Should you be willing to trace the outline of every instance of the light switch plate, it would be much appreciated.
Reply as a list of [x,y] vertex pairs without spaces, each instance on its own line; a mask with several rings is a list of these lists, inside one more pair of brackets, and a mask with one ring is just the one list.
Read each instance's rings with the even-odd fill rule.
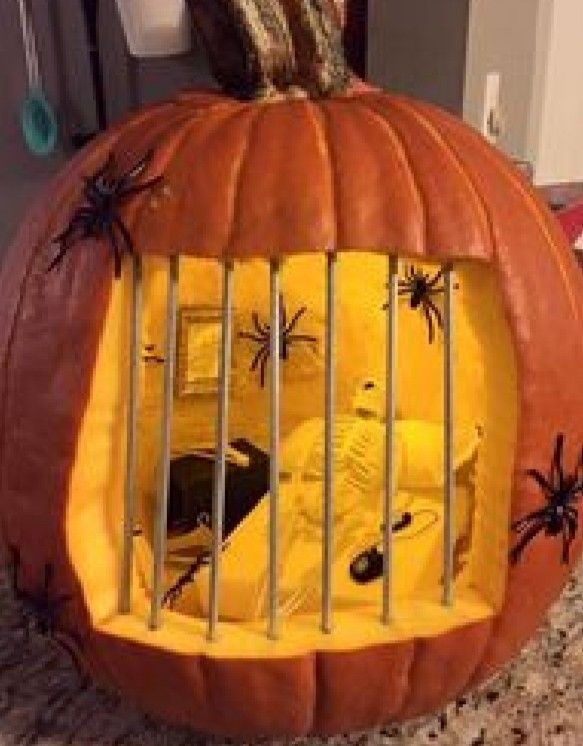
[[497,144],[503,132],[503,121],[500,98],[501,82],[500,74],[497,72],[490,72],[486,77],[485,83],[484,102],[482,126],[482,133],[491,144]]

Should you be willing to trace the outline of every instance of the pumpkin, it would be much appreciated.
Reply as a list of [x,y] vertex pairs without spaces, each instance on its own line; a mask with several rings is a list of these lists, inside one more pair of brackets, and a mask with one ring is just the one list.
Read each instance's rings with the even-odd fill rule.
[[[44,600],[45,628],[64,641],[99,680],[158,717],[229,736],[327,734],[359,729],[432,711],[488,677],[520,650],[564,585],[582,547],[575,510],[582,489],[583,391],[574,373],[583,367],[583,286],[565,236],[544,203],[508,160],[456,118],[432,106],[385,93],[354,79],[343,62],[338,9],[323,0],[258,3],[250,0],[192,1],[192,14],[225,92],[195,91],[137,113],[103,134],[74,157],[30,210],[4,263],[0,283],[1,412],[0,515],[3,541],[16,563],[15,582],[20,598]],[[230,433],[268,451],[268,388],[262,386],[255,342],[267,329],[269,260],[280,260],[287,313],[305,344],[291,345],[282,364],[282,483],[304,485],[287,503],[288,528],[302,510],[303,543],[290,544],[289,591],[305,582],[316,591],[321,462],[303,456],[302,443],[322,441],[322,342],[325,256],[338,254],[337,426],[365,445],[366,482],[379,498],[360,503],[355,491],[339,494],[336,521],[365,545],[378,530],[384,429],[386,256],[402,258],[397,397],[399,469],[397,502],[410,507],[411,536],[396,547],[396,616],[389,626],[380,622],[380,584],[352,583],[348,565],[357,547],[345,545],[333,595],[338,607],[332,635],[319,630],[317,593],[301,595],[299,612],[288,614],[277,641],[266,637],[260,587],[265,579],[265,500],[240,521],[225,549],[219,640],[210,642],[205,633],[207,568],[202,568],[175,608],[164,610],[160,629],[149,630],[152,492],[156,477],[159,401],[160,371],[155,359],[162,342],[168,257],[180,256],[180,305],[210,308],[220,299],[220,262],[235,262],[235,311],[242,324],[235,340]],[[440,597],[441,451],[443,341],[438,293],[431,308],[407,303],[407,284],[419,272],[432,283],[441,265],[455,267],[456,488],[460,489],[458,567],[453,606],[442,606]],[[141,535],[136,535],[130,613],[118,613],[123,514],[132,263],[125,258],[130,248],[143,259],[144,313],[142,333],[139,507]],[[172,449],[183,452],[213,442],[215,404],[207,394],[175,401]],[[418,538],[413,529],[429,509],[436,517]]]

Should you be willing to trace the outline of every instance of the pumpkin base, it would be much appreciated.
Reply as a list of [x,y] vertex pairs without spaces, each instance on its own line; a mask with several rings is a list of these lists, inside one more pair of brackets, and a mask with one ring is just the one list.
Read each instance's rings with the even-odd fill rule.
[[319,613],[297,614],[281,622],[280,633],[276,641],[267,636],[265,619],[246,623],[222,621],[219,626],[218,640],[208,641],[206,619],[189,616],[167,609],[162,612],[162,626],[154,632],[148,628],[150,607],[145,597],[135,603],[130,614],[125,615],[115,614],[96,625],[95,631],[151,647],[191,656],[205,656],[217,659],[254,660],[269,658],[283,659],[305,654],[306,650],[317,651],[349,652],[375,646],[437,636],[474,623],[487,621],[494,616],[494,610],[475,589],[467,588],[459,592],[453,606],[444,606],[436,593],[433,599],[400,601],[390,626],[380,623],[379,609],[371,606],[352,611],[335,611],[333,634],[322,634]]

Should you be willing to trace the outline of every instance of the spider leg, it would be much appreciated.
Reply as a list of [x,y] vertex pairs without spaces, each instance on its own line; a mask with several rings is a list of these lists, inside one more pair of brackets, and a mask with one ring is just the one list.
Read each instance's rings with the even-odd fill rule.
[[59,250],[47,268],[47,272],[52,271],[62,260],[73,243],[73,237],[81,230],[79,237],[86,237],[88,229],[88,222],[92,212],[88,211],[79,212],[74,215],[66,229],[53,239],[53,243],[59,244]]
[[92,214],[92,212],[88,209],[81,210],[78,210],[72,217],[66,228],[53,239],[53,243],[59,243],[68,242],[75,232],[80,228],[84,228]]
[[48,266],[46,272],[49,273],[55,269],[61,262],[67,253],[69,246],[68,244],[62,243],[60,246],[59,250]]
[[270,357],[270,353],[267,349],[261,357],[260,372],[260,381],[262,390],[265,386],[265,375],[267,362]]
[[534,469],[529,469],[525,472],[527,476],[535,480],[543,492],[547,493],[547,497],[553,494],[553,490],[551,485],[548,481],[538,470]]
[[578,527],[578,523],[579,515],[578,510],[572,506],[567,506],[566,511],[567,516],[570,522],[574,524],[576,531]]
[[100,195],[99,190],[95,182],[95,179],[98,178],[97,176],[89,178],[84,178],[85,185],[83,191],[83,193],[85,200],[94,206],[97,205]]
[[576,530],[576,524],[574,529],[571,524],[566,519],[563,523],[562,537],[563,539],[562,564],[568,564],[569,560],[570,552],[570,548],[575,536]]
[[89,218],[95,213],[92,207],[83,205],[79,207],[73,212],[71,216],[69,225],[73,224],[77,221],[84,221]]
[[280,325],[281,329],[285,329],[287,325],[287,312],[284,300],[283,292],[279,294],[280,321]]
[[441,312],[434,302],[430,298],[426,298],[426,302],[430,310],[434,315],[436,319],[438,328],[443,330],[443,318]]
[[114,260],[114,273],[116,278],[119,278],[121,275],[122,263],[121,254],[118,242],[112,225],[108,225],[106,230],[110,243],[110,247],[112,251]]
[[85,177],[84,179],[86,183],[88,182],[93,183],[100,177],[106,174],[110,170],[114,163],[114,154],[111,150],[106,160],[100,168],[94,173],[92,177]]
[[258,313],[255,310],[252,314],[253,325],[260,335],[266,336],[270,336],[270,330],[269,325],[264,325],[260,322]]
[[551,464],[550,477],[550,483],[553,485],[558,485],[559,489],[562,489],[564,485],[564,473],[562,464],[563,456],[564,441],[565,437],[562,432],[557,435],[555,448]]
[[577,533],[578,529],[578,515],[576,510],[574,515],[568,514],[567,518],[567,522],[569,526],[571,541],[573,541]]
[[434,288],[443,276],[443,269],[440,269],[432,279],[429,279],[428,283],[427,283],[429,288]]
[[287,326],[284,325],[283,334],[287,336],[291,333],[301,318],[306,312],[307,308],[303,306],[296,312]]
[[288,347],[295,343],[299,342],[303,342],[317,345],[318,341],[316,337],[310,335],[300,334],[296,334],[292,335],[286,335],[285,341]]
[[182,595],[185,587],[194,581],[197,574],[202,567],[209,564],[209,554],[205,553],[195,559],[190,566],[166,592],[163,597],[162,606],[167,606],[172,609],[175,607],[176,603]]
[[433,344],[435,334],[434,331],[434,326],[432,318],[428,307],[425,302],[422,305],[422,309],[426,319],[428,323],[429,337],[429,344]]
[[160,184],[163,180],[163,175],[159,176],[142,183],[122,188],[118,193],[118,198],[124,200],[128,198],[152,189]]
[[512,530],[518,533],[522,533],[526,529],[535,521],[543,519],[547,512],[547,508],[542,508],[528,514],[520,519],[514,522],[511,526]]
[[509,556],[511,564],[515,565],[518,561],[522,553],[526,547],[539,533],[545,529],[545,525],[544,520],[536,523],[525,533],[517,544],[511,550]]
[[238,334],[239,338],[246,339],[253,341],[260,344],[264,344],[266,340],[264,338],[250,332],[243,331]]
[[258,351],[252,361],[250,368],[250,372],[255,372],[263,355],[265,354],[269,354],[269,347],[268,343],[264,343]]
[[128,229],[119,215],[115,214],[113,218],[113,222],[120,232],[124,241],[127,250],[129,254],[134,255],[134,249],[133,241]]

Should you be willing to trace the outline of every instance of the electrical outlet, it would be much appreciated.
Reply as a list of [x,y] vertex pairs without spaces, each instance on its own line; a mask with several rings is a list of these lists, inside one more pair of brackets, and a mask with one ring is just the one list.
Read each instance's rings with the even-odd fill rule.
[[500,97],[501,83],[500,73],[496,72],[491,72],[486,76],[482,128],[482,133],[490,143],[497,144],[503,133],[504,128]]

